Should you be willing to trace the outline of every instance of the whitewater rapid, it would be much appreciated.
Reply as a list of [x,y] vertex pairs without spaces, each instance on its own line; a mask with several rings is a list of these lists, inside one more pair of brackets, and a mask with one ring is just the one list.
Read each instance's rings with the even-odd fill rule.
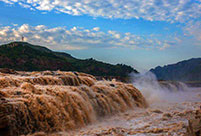
[[[111,116],[107,116],[88,125],[82,128],[67,132],[65,131],[58,132],[50,135],[55,136],[55,135],[62,136],[67,136],[65,135],[74,136],[188,136],[187,132],[187,128],[189,125],[189,120],[195,117],[195,113],[200,113],[201,107],[201,88],[191,88],[180,82],[158,82],[155,76],[151,73],[147,73],[142,75],[132,75],[133,85],[137,87],[145,97],[149,105],[146,109],[137,107],[128,110],[122,113],[118,113]],[[47,135],[43,131],[36,134]]]
[[[197,110],[200,110],[201,106],[201,88],[192,88],[191,92],[183,92],[183,95],[180,94],[180,98],[179,101],[162,101],[152,102],[149,107],[145,109],[139,108],[115,115],[116,116],[106,118],[103,120],[80,130],[74,131],[67,135],[72,135],[96,136],[94,135],[103,136],[159,136],[187,136],[187,126],[189,125],[188,120],[194,117]],[[68,133],[61,132],[62,135],[66,135]]]
[[127,84],[113,80],[114,81],[105,81],[107,80],[98,81],[92,76],[84,73],[66,72],[57,71],[55,72],[48,71],[44,72],[37,72],[27,73],[23,72],[16,74],[4,74],[0,75],[0,133],[4,133],[6,135],[25,135],[39,132],[52,133],[62,131],[67,131],[80,128],[92,123],[106,116],[111,116],[117,113],[122,112],[138,107],[143,108],[147,107],[147,103],[141,93],[131,84]]
[[82,73],[54,71],[47,71],[43,72],[20,72],[17,74],[0,74],[0,134],[4,134],[9,136],[16,135],[43,136],[118,136],[186,136],[189,120],[195,117],[196,114],[201,114],[201,88],[191,88],[180,82],[158,82],[153,74],[149,73],[138,75],[132,75],[132,84],[128,84],[116,81],[117,80],[108,81],[104,80],[100,81],[96,80],[93,76]]

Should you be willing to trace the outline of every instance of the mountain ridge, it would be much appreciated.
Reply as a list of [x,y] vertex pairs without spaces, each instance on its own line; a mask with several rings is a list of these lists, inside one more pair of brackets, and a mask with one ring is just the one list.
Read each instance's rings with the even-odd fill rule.
[[97,76],[118,76],[127,77],[130,72],[139,73],[134,69],[130,66],[125,65],[123,64],[119,64],[113,65],[111,64],[98,61],[92,58],[88,59],[83,59],[85,60],[75,58],[69,54],[64,52],[59,52],[53,51],[43,46],[35,45],[25,42],[11,42],[11,43],[0,45],[0,62],[3,62],[0,64],[0,68],[9,68],[20,71],[39,71],[52,70],[73,71],[82,72],[90,74]]
[[168,80],[185,81],[201,81],[201,58],[190,58],[192,59],[185,60],[172,64],[164,65],[163,67],[159,66],[156,67],[152,69],[149,70],[154,73],[156,76],[158,80]]

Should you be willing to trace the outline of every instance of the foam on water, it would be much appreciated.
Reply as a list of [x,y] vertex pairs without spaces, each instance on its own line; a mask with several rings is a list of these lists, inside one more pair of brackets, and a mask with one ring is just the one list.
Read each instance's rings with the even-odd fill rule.
[[180,102],[185,101],[190,98],[187,96],[191,96],[191,93],[195,93],[192,90],[194,89],[187,86],[187,85],[181,82],[166,81],[162,81],[158,82],[155,75],[153,73],[149,72],[146,73],[142,74],[131,74],[132,82],[133,80],[133,85],[142,92],[143,96],[145,97],[149,104],[155,103],[158,102]]
[[115,81],[97,81],[93,76],[82,73],[63,72],[57,71],[59,72],[45,72],[23,73],[23,75],[5,75],[0,77],[0,132],[10,135],[18,135],[32,133],[39,131],[48,132],[66,131],[80,128],[96,121],[103,117],[125,111],[132,108],[137,107],[145,108],[147,104],[141,93],[131,84],[127,84]]
[[[0,132],[9,135],[14,135],[28,134],[38,136],[73,135],[71,136],[80,135],[92,136],[95,135],[140,135],[151,136],[162,135],[166,136],[173,135],[181,135],[185,134],[188,122],[188,118],[195,113],[195,110],[201,106],[201,89],[197,88],[190,88],[180,82],[158,82],[153,74],[149,73],[138,75],[132,75],[133,84],[127,84],[115,81],[98,81],[92,76],[84,73],[62,72],[59,71],[55,72],[48,71],[46,72],[37,72],[27,73],[23,72],[19,75],[13,75],[5,74],[0,76]],[[147,101],[149,106],[147,108]]]

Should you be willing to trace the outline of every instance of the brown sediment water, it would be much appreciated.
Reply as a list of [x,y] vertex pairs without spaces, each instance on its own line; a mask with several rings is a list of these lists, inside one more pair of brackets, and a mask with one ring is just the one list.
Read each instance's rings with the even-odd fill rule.
[[148,106],[141,93],[131,84],[127,84],[113,80],[114,81],[97,81],[93,76],[83,73],[73,72],[47,71],[45,72],[18,72],[18,74],[0,74],[0,134],[8,135],[18,135],[34,133],[41,131],[49,133],[61,131],[67,131],[80,128],[97,120],[103,117],[128,110],[132,108],[139,107],[143,108]]
[[[50,135],[46,133],[42,132],[36,133],[31,136],[35,136],[67,136],[200,136],[201,132],[201,101],[200,96],[201,92],[201,88],[196,88],[189,92],[182,92],[188,94],[188,98],[183,101],[175,102],[177,101],[163,101],[157,102],[150,104],[148,108],[138,108],[134,110],[129,110],[125,112],[121,112],[111,117],[106,117],[102,120],[91,125],[89,125],[78,130],[70,132],[63,132],[55,133]],[[184,96],[180,95],[182,97],[186,97]]]
[[[111,116],[105,116],[99,120],[92,123],[84,127],[72,130],[73,131],[61,131],[53,133],[39,132],[33,133],[28,136],[197,136],[201,135],[201,88],[191,88],[180,82],[176,82],[168,81],[164,82],[159,82],[151,76],[146,76],[142,75],[141,77],[133,82],[134,86],[138,88],[146,99],[150,106],[146,108],[141,108],[135,107],[134,109],[128,110],[124,112],[119,112]],[[128,106],[130,101],[126,101]],[[110,86],[114,86],[114,84],[110,84]],[[121,104],[123,108],[124,104]],[[116,100],[115,98],[111,101]]]

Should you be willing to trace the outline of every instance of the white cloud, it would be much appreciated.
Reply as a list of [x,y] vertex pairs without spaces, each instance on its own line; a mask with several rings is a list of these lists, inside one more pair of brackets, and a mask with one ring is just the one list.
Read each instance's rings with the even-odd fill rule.
[[10,27],[8,26],[6,27],[0,28],[0,36],[2,37],[6,37],[10,30]]
[[30,5],[22,3],[23,2],[19,2],[19,6],[20,5],[25,8],[30,8],[31,10],[32,7]]
[[72,15],[89,15],[95,17],[117,18],[121,18],[125,19],[134,18],[138,19],[141,18],[152,21],[156,20],[160,21],[177,22],[185,22],[189,20],[194,19],[201,17],[201,1],[199,0],[142,0],[50,0],[0,0],[6,3],[18,3],[24,7],[29,8],[34,8],[39,10],[48,11],[54,10]]
[[[43,14],[53,10],[58,13],[61,12],[72,15],[87,15],[91,16],[95,18],[97,17],[112,18],[131,19],[131,18],[148,20],[151,21],[164,21],[172,23],[176,22],[183,23],[184,27],[183,29],[185,34],[191,35],[197,39],[201,39],[200,33],[201,29],[200,27],[201,11],[201,0],[143,0],[0,0],[8,4],[12,4],[17,3],[23,7],[32,10],[41,10]],[[115,39],[122,39],[121,35],[117,34],[112,34]],[[100,27],[96,27],[90,30],[84,30],[87,31],[100,31]],[[76,31],[76,26],[72,30]],[[93,35],[93,33],[90,34]]]
[[0,0],[1,1],[2,1],[8,4],[12,4],[14,3],[10,0]]
[[112,48],[116,47],[133,48],[131,49],[140,48],[149,48],[164,49],[171,46],[167,44],[166,40],[171,41],[172,41],[172,43],[176,42],[175,37],[172,38],[168,37],[164,40],[161,40],[165,38],[164,37],[162,38],[158,36],[154,38],[153,37],[152,35],[143,36],[131,34],[132,33],[120,33],[115,31],[111,31],[111,30],[107,32],[100,31],[100,28],[96,27],[91,29],[92,30],[82,28],[80,27],[75,27],[67,29],[66,27],[60,27],[48,28],[47,26],[41,25],[35,26],[31,26],[27,24],[24,24],[20,26],[17,25],[15,26],[0,27],[0,44],[18,40],[21,40],[21,37],[24,36],[26,40],[26,41],[30,42],[34,44],[44,45],[52,49],[59,50],[85,49],[88,48]]
[[93,30],[95,31],[99,31],[101,29],[98,27],[94,27]]
[[121,35],[120,37],[120,34],[115,31],[113,31],[109,30],[108,33],[112,35],[111,36],[117,39],[120,39]]
[[28,33],[30,30],[30,28],[28,24],[23,24],[25,25],[20,26],[18,30],[20,34],[21,33]]
[[193,36],[193,37],[195,41],[195,43],[199,43],[197,44],[201,45],[201,21],[195,21],[197,22],[192,21],[194,22],[190,22],[184,27],[184,31],[185,31],[187,36]]
[[163,46],[159,47],[160,50],[165,50],[165,49],[170,47],[171,45],[167,43],[164,43]]

